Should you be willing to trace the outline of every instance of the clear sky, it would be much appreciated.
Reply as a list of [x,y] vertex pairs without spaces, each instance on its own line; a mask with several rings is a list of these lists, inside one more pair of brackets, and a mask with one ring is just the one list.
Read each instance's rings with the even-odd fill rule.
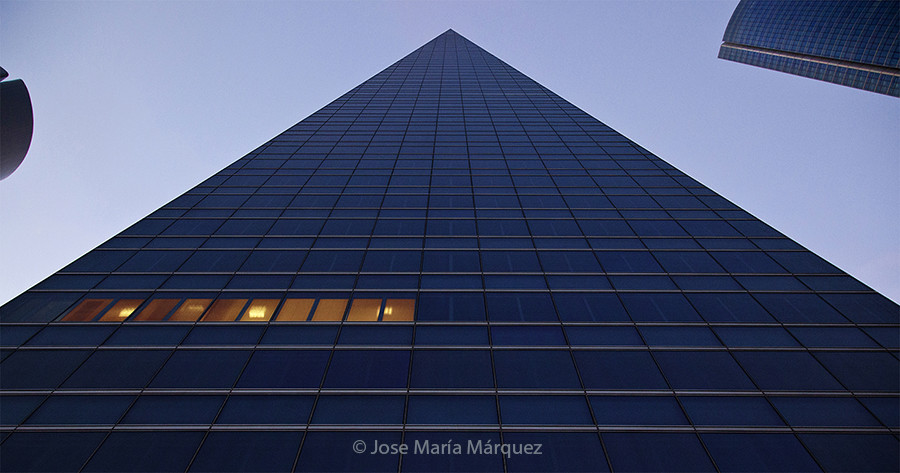
[[0,185],[0,304],[9,300],[439,34],[451,28],[867,284],[896,301],[900,299],[900,109],[899,99],[717,59],[716,54],[726,25],[737,1],[638,1],[338,2],[236,1],[142,2],[0,1],[0,64],[15,78],[24,78],[32,96],[35,115],[34,141],[23,165]]

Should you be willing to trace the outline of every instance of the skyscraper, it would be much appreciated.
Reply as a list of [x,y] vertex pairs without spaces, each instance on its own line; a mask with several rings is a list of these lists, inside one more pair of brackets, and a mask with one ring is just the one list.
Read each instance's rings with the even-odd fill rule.
[[126,471],[440,471],[891,470],[898,463],[898,306],[457,34],[449,30],[0,308],[1,470]]
[[802,0],[781,2],[762,0],[742,0],[736,8],[726,28],[718,57],[725,59],[893,96],[900,97],[900,1],[892,0],[834,1],[816,1]]

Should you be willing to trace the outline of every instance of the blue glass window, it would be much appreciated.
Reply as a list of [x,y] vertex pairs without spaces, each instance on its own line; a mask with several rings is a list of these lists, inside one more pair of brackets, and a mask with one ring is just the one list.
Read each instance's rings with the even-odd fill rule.
[[402,395],[397,396],[351,395],[322,395],[318,399],[312,420],[312,424],[351,424],[355,425],[368,424],[402,424],[406,397]]
[[80,272],[107,272],[115,270],[121,264],[135,253],[134,251],[114,251],[93,251],[88,253],[64,268],[63,271]]
[[536,253],[532,251],[485,251],[481,253],[483,267],[485,272],[540,272],[541,268]]
[[78,471],[100,443],[107,435],[103,432],[16,432],[6,438],[0,446],[0,468],[4,471],[44,471],[48,472],[63,471]]
[[237,384],[238,388],[318,388],[321,382],[329,352],[316,350],[256,350],[252,356]]
[[151,388],[231,388],[249,356],[249,352],[232,350],[180,350],[175,352],[150,385]]
[[83,396],[79,395],[71,396],[56,395],[49,398],[28,420],[28,424],[48,424],[52,425],[67,424],[115,424],[132,402],[134,396],[101,396],[93,395]]
[[64,383],[63,387],[81,389],[87,388],[100,389],[141,389],[146,385],[169,356],[171,352],[167,350],[103,350],[94,352],[88,360]]
[[648,321],[673,322],[698,321],[701,319],[682,294],[626,293],[620,295],[621,299],[632,318],[635,322]]
[[755,294],[756,299],[779,321],[783,323],[844,323],[848,321],[815,294]]
[[300,267],[306,255],[306,251],[267,251],[257,250],[252,252],[240,268],[240,271],[253,272],[296,272]]
[[789,330],[804,346],[811,347],[876,347],[876,343],[862,331],[854,327],[794,327]]
[[566,351],[551,350],[543,351],[514,350],[510,351],[494,351],[494,359],[497,382],[499,388],[512,389],[520,388],[524,389],[531,388],[537,389],[560,388],[579,389],[581,385],[576,374],[570,353]]
[[303,272],[317,272],[315,271],[329,272],[350,271],[355,272],[359,270],[363,256],[363,251],[310,251],[301,269]]
[[468,326],[454,325],[442,326],[420,325],[416,328],[415,339],[416,345],[488,345],[489,341],[487,328],[482,326]]
[[442,389],[455,388],[475,389],[482,388],[493,388],[493,379],[490,353],[485,350],[417,350],[413,356],[413,363],[410,384],[410,388],[438,388]]
[[714,390],[733,389],[753,389],[753,385],[728,352],[695,351],[659,351],[654,354],[661,369],[674,389],[710,389]]
[[334,351],[324,384],[324,388],[354,388],[358,389],[375,388],[405,388],[407,384],[410,352],[406,350],[386,351],[358,350],[348,351]]
[[309,418],[315,396],[301,395],[245,395],[231,394],[216,421],[220,424],[305,424]]
[[24,343],[42,328],[39,326],[13,325],[4,325],[0,330],[0,346],[9,347],[16,347]]
[[814,355],[844,386],[853,391],[886,391],[895,392],[900,391],[900,379],[897,375],[900,370],[900,363],[897,359],[886,352],[855,352],[851,353],[829,352],[818,352]]
[[169,272],[174,271],[179,268],[184,261],[192,254],[192,251],[176,251],[172,250],[168,251],[162,250],[153,251],[149,250],[144,250],[137,253],[120,267],[118,271],[155,272]]
[[250,251],[207,250],[209,251],[198,251],[181,266],[180,271],[189,272],[232,272],[237,270],[248,256]]
[[553,299],[559,312],[560,319],[564,321],[570,321],[574,322],[581,321],[610,322],[615,321],[631,321],[615,294],[563,293],[553,293]]
[[837,382],[808,352],[735,352],[736,358],[762,390],[823,390],[842,389]]
[[712,328],[722,340],[725,345],[731,347],[782,347],[799,346],[795,339],[783,328],[777,326],[773,327],[733,327],[724,326]]
[[601,272],[603,271],[591,252],[571,251],[541,251],[539,254],[541,264],[545,272]]
[[826,471],[894,471],[900,460],[900,452],[897,448],[897,439],[890,435],[813,434],[799,434],[800,439]]
[[204,432],[195,431],[185,432],[112,432],[82,471],[90,472],[153,471],[159,472],[168,471],[184,471],[204,436]]
[[499,396],[501,417],[503,424],[556,425],[568,425],[593,424],[586,400],[583,396]]
[[130,326],[126,325],[121,327],[106,341],[106,345],[133,346],[170,346],[177,345],[185,336],[191,327],[181,326],[155,326],[151,325],[135,326]]
[[225,396],[200,395],[144,395],[139,397],[121,422],[127,424],[157,425],[176,424],[211,424],[225,399]]
[[362,271],[373,272],[418,272],[420,268],[421,251],[368,251],[363,262]]
[[773,322],[771,316],[747,293],[714,293],[712,294],[686,294],[687,298],[705,320],[709,322]]
[[[71,326],[49,326],[28,341],[27,345],[32,346],[93,346],[101,344],[115,329],[114,327],[102,326]],[[3,327],[3,331],[9,330],[7,327]]]
[[450,425],[473,424],[487,425],[492,424],[497,424],[498,420],[497,416],[496,399],[492,396],[461,396],[457,395],[451,396],[432,396],[410,396],[409,405],[406,423],[411,424]]
[[54,389],[77,367],[83,362],[90,352],[82,350],[57,350],[23,351],[19,350],[11,354],[0,363],[0,371],[4,372],[0,379],[0,389]]
[[791,426],[820,426],[824,427],[845,426],[878,426],[879,422],[854,398],[825,397],[784,397],[779,396],[770,398],[772,402]]
[[337,331],[337,326],[325,326],[321,325],[311,326],[280,326],[276,325],[268,328],[260,343],[262,345],[332,345],[334,342]]
[[525,293],[518,294],[514,293],[487,294],[487,304],[490,321],[557,321],[558,319],[549,294]]
[[822,471],[793,434],[775,433],[753,433],[747,434],[735,433],[721,434],[709,433],[701,435],[703,441],[721,471],[772,471],[795,472],[817,472]]
[[530,346],[553,345],[566,345],[562,330],[558,327],[530,326],[495,326],[491,328],[492,341],[495,346],[511,345]]
[[[369,455],[377,442],[385,445],[401,443],[401,432],[397,431],[388,432],[368,431],[309,431],[305,437],[295,471],[300,472],[340,471],[347,472],[372,471],[398,471],[400,456],[387,454],[383,455]],[[364,450],[364,454],[348,454],[357,440],[363,443],[359,446]]]
[[662,272],[662,269],[653,257],[649,251],[598,251],[596,254],[604,270],[611,273],[635,273]]
[[423,271],[428,272],[476,272],[480,271],[480,266],[478,253],[473,251],[425,251],[424,256]]
[[590,396],[590,402],[598,425],[684,425],[688,423],[678,403],[674,397],[666,396]]
[[567,326],[565,329],[569,343],[573,346],[633,346],[644,345],[644,342],[633,327],[610,326]]
[[467,294],[463,293],[448,294],[436,293],[422,293],[419,298],[419,308],[417,312],[417,319],[424,321],[481,321],[485,320],[484,296],[480,293]]
[[571,432],[506,432],[503,436],[503,442],[513,444],[542,444],[541,455],[512,455],[507,461],[507,465],[510,471],[555,471],[578,472],[601,472],[610,471],[599,439],[596,433]]
[[602,438],[610,459],[613,471],[649,472],[668,471],[689,471],[696,472],[707,471],[712,472],[716,470],[703,448],[696,435],[677,433],[603,433]]
[[642,326],[640,331],[648,345],[663,346],[721,346],[721,344],[711,330],[705,327],[675,326]]
[[292,468],[302,437],[302,432],[211,432],[204,442],[196,457],[191,464],[190,472],[252,471],[267,472],[278,472],[287,471]]
[[761,397],[744,397],[704,396],[699,397],[687,396],[681,396],[681,403],[694,425],[706,425],[723,426],[727,425],[742,426],[784,426],[783,422],[765,399]]
[[5,425],[16,425],[20,423],[37,407],[45,400],[45,395],[27,395],[23,396],[17,395],[5,395],[0,400],[0,424]]
[[668,387],[659,370],[648,352],[640,351],[576,351],[575,355],[579,370],[586,389],[606,390],[617,389],[667,389]]

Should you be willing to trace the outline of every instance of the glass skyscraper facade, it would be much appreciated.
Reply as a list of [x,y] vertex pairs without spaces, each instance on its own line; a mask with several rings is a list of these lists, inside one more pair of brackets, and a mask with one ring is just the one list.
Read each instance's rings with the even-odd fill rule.
[[0,308],[0,471],[889,471],[898,468],[900,307],[453,31],[447,31]]
[[727,26],[719,53],[720,58],[893,96],[900,97],[900,1],[894,0],[801,0],[783,1],[761,0],[742,0],[735,10]]

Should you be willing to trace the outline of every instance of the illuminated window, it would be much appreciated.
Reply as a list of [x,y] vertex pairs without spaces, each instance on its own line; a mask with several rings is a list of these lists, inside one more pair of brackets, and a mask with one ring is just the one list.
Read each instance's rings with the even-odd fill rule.
[[312,321],[341,321],[347,304],[347,299],[320,299],[312,318]]
[[208,306],[212,300],[210,299],[188,299],[170,316],[169,321],[187,321],[191,322],[196,321]]
[[377,321],[381,310],[382,299],[354,299],[347,319],[349,321]]
[[284,303],[278,315],[277,320],[280,321],[306,321],[308,317],[315,299],[287,299]]
[[112,302],[112,299],[86,299],[82,302],[65,316],[61,321],[72,322],[86,322],[91,321],[105,308]]
[[181,299],[154,299],[148,303],[146,307],[139,312],[132,320],[135,321],[161,321],[167,316],[178,303]]
[[200,322],[221,321],[235,321],[247,302],[247,299],[217,299],[203,317]]
[[415,299],[388,299],[385,305],[382,321],[414,321],[415,303]]
[[267,321],[271,318],[278,306],[280,299],[254,299],[249,306],[240,320],[243,322],[263,322]]
[[138,307],[143,301],[143,299],[121,299],[112,306],[98,321],[109,322],[123,321],[129,317]]

